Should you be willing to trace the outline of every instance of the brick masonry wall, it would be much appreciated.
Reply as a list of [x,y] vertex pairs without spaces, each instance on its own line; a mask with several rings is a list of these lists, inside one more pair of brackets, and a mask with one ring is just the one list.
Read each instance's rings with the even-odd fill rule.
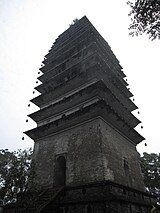
[[[139,159],[139,154],[136,149],[135,145],[134,145],[126,138],[117,131],[102,120],[101,121],[100,126],[102,139],[102,143],[103,161],[105,178],[106,180],[108,179],[120,184],[144,191],[144,185],[140,166],[139,162],[140,158]],[[128,171],[125,171],[124,164],[124,159],[127,161],[128,165]]]
[[[40,140],[35,142],[34,153],[34,157],[36,161],[36,178],[37,186],[47,187],[51,187],[55,185],[55,161],[58,156],[63,155],[66,159],[66,185],[78,185],[93,182],[106,180],[110,180],[118,183],[123,185],[127,185],[140,190],[144,190],[144,187],[139,164],[139,155],[136,150],[135,146],[100,118],[98,118],[82,124],[49,137]],[[123,164],[124,158],[127,160],[129,169],[128,175],[125,173]]]
[[73,128],[57,134],[40,140],[35,142],[34,153],[34,157],[36,161],[36,177],[38,186],[50,187],[54,185],[54,179],[55,163],[56,157],[61,155],[65,156],[66,160],[66,185],[74,185],[91,182],[104,180],[102,160],[101,145],[101,136],[99,130],[99,123],[97,119],[88,122]]

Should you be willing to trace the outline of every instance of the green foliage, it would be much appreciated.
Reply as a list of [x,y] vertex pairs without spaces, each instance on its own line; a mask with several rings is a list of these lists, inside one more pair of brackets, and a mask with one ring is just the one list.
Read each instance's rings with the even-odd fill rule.
[[130,1],[127,2],[131,9],[129,15],[131,18],[131,23],[129,27],[130,33],[130,35],[134,36],[135,35],[140,35],[144,33],[146,33],[148,34],[150,39],[153,40],[157,38],[160,39],[160,0],[135,0],[134,3]]
[[142,157],[141,158],[141,165],[142,171],[144,178],[144,183],[146,187],[147,187],[149,191],[153,193],[160,194],[160,153],[158,154],[153,153],[149,154],[145,152],[144,152]]
[[16,152],[9,152],[7,149],[3,150],[4,149],[0,150],[0,199],[3,200],[4,204],[9,203],[15,202],[17,198],[17,193],[21,193],[26,191],[28,189],[28,185],[29,179],[32,179],[33,173],[31,169],[31,165],[32,149],[24,150],[19,150]]
[[79,19],[75,18],[70,25],[71,26],[75,24],[78,20]]

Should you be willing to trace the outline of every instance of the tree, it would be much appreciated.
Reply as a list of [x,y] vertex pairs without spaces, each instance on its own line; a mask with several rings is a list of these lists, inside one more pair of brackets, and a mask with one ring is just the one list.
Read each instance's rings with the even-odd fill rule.
[[153,40],[157,38],[160,39],[160,0],[135,0],[135,2],[128,1],[127,4],[130,6],[131,10],[129,14],[130,17],[131,15],[131,23],[129,27],[130,32],[129,34],[133,36],[136,35],[140,35],[144,33],[148,34],[150,39]]
[[31,169],[31,165],[32,149],[24,150],[19,150],[16,152],[9,152],[7,149],[3,150],[4,149],[0,150],[0,198],[3,202],[4,204],[9,203],[15,202],[17,198],[17,194],[20,193],[25,192],[28,188],[28,182],[32,175]]
[[153,153],[149,154],[145,152],[144,152],[142,157],[141,158],[141,165],[142,171],[144,178],[144,183],[147,189],[152,193],[154,193],[158,195],[159,197],[160,193],[160,153],[158,154]]

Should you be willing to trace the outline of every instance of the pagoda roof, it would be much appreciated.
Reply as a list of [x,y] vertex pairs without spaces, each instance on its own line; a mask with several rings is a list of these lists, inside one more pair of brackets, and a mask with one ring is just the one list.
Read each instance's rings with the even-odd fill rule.
[[131,112],[137,108],[130,98],[134,95],[127,89],[128,84],[124,79],[125,75],[119,62],[108,44],[95,28],[85,15],[84,17],[71,26],[57,38],[54,44],[42,63],[45,65],[39,69],[44,73],[38,79],[43,83],[40,85],[34,88],[42,94],[32,99],[31,102],[40,107],[40,110],[29,115],[28,116],[37,122],[38,127],[37,127],[24,133],[36,141],[40,139],[75,126],[96,118],[100,118],[113,127],[127,138],[135,145],[142,141],[144,138],[134,129],[140,122]]
[[65,92],[69,91],[76,87],[81,85],[85,82],[89,81],[92,79],[96,79],[98,80],[103,79],[103,80],[106,85],[119,100],[121,102],[131,111],[137,109],[136,105],[128,98],[124,96],[118,88],[110,81],[108,77],[105,73],[106,70],[102,70],[104,69],[100,63],[95,63],[97,64],[93,65],[83,74],[83,72],[79,75],[83,76],[81,78],[78,74],[72,81],[66,82],[68,83],[65,82],[56,88],[51,88],[51,90],[50,92],[45,94],[45,93],[31,100],[31,102],[35,103],[37,106],[41,107],[45,104],[49,104],[48,103],[52,97],[52,101],[54,99],[57,94],[61,95]]
[[83,102],[98,97],[103,100],[114,109],[116,113],[118,113],[120,117],[125,120],[127,124],[133,127],[137,126],[140,122],[137,118],[133,117],[135,116],[127,110],[126,109],[105,86],[103,82],[104,81],[98,81],[85,87],[80,90],[73,92],[67,96],[66,97],[64,93],[63,99],[61,96],[58,101],[54,102],[48,106],[40,110],[29,115],[34,121],[43,123],[43,120],[47,120],[47,119],[51,120],[51,117],[58,117],[57,113],[61,114],[65,113],[65,110],[67,110],[73,107],[78,104],[83,106]]
[[[109,45],[108,44],[95,28],[92,24],[88,19],[84,17],[75,24],[74,24],[73,28],[77,29],[76,28],[77,24],[79,27],[79,23],[83,23],[81,27],[81,33],[76,31],[74,32],[76,33],[70,32],[70,28],[66,31],[68,34],[69,35],[67,39],[61,39],[64,38],[64,34],[58,38],[53,47],[50,51],[46,56],[46,58],[44,62],[42,62],[46,64],[48,60],[50,57],[54,58],[59,56],[58,52],[60,51],[61,53],[61,54],[65,52],[64,50],[62,51],[59,50],[66,49],[66,52],[70,47],[74,46],[74,40],[76,45],[80,43],[79,42],[80,40],[76,41],[81,37],[83,37],[83,34],[87,32],[88,33],[90,34],[89,37],[90,37],[92,33],[95,37],[94,41],[98,41],[97,40],[103,44],[103,48],[109,53],[110,60],[114,63],[118,64],[120,70],[122,68],[118,60],[112,51]],[[120,74],[124,77],[125,77],[125,75],[121,70]],[[43,72],[44,67],[43,67],[39,69]],[[84,38],[86,38],[89,36],[87,35],[85,35]],[[85,19],[85,23],[84,21]],[[86,24],[87,22],[87,26]],[[73,35],[73,39],[72,37]]]
[[[79,55],[79,53],[83,54],[83,52],[87,52],[85,51],[89,48],[90,52],[91,50],[98,53],[97,54],[101,55],[99,56],[102,57],[104,61],[105,60],[108,66],[110,67],[111,71],[112,72],[116,74],[115,78],[119,78],[119,81],[126,86],[129,84],[121,77],[117,67],[119,65],[115,64],[113,66],[113,64],[108,61],[110,61],[108,57],[109,57],[109,53],[106,57],[105,52],[99,45],[97,41],[95,43],[95,41],[91,43],[90,43],[86,46],[87,45],[83,46],[82,44],[82,49],[75,53]],[[44,83],[46,83],[55,77],[55,76],[60,75],[67,70],[73,69],[74,66],[80,66],[81,62],[87,59],[85,57],[84,59],[80,59],[74,63],[71,67],[67,67],[63,69],[62,71],[60,67],[63,67],[63,65],[65,62],[66,61],[62,59],[62,62],[56,67],[51,69],[43,75],[38,78],[38,79]],[[70,52],[70,51],[67,52],[68,56],[66,57],[71,57]],[[71,48],[71,50],[73,49],[74,51],[74,48]],[[39,92],[39,87],[37,89]],[[41,90],[40,92],[42,92]],[[67,59],[66,60],[67,62]]]
[[49,136],[50,134],[54,134],[58,132],[66,129],[70,127],[78,124],[87,120],[92,119],[97,117],[101,117],[106,121],[115,127],[119,132],[123,133],[126,137],[132,141],[132,143],[136,145],[145,139],[135,130],[126,124],[124,124],[123,120],[119,120],[117,115],[114,112],[103,100],[100,100],[96,102],[83,108],[81,108],[81,110],[74,111],[74,112],[66,116],[63,116],[60,118],[44,125],[25,132],[26,135],[35,140],[37,140],[46,136]]

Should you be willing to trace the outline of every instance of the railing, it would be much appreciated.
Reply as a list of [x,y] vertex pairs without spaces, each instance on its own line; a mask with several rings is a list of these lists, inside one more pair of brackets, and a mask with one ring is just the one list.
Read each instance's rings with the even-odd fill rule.
[[36,213],[40,213],[49,203],[54,201],[60,193],[64,190],[64,187],[61,187],[56,190],[54,189],[48,189],[41,193],[35,202],[35,205]]

